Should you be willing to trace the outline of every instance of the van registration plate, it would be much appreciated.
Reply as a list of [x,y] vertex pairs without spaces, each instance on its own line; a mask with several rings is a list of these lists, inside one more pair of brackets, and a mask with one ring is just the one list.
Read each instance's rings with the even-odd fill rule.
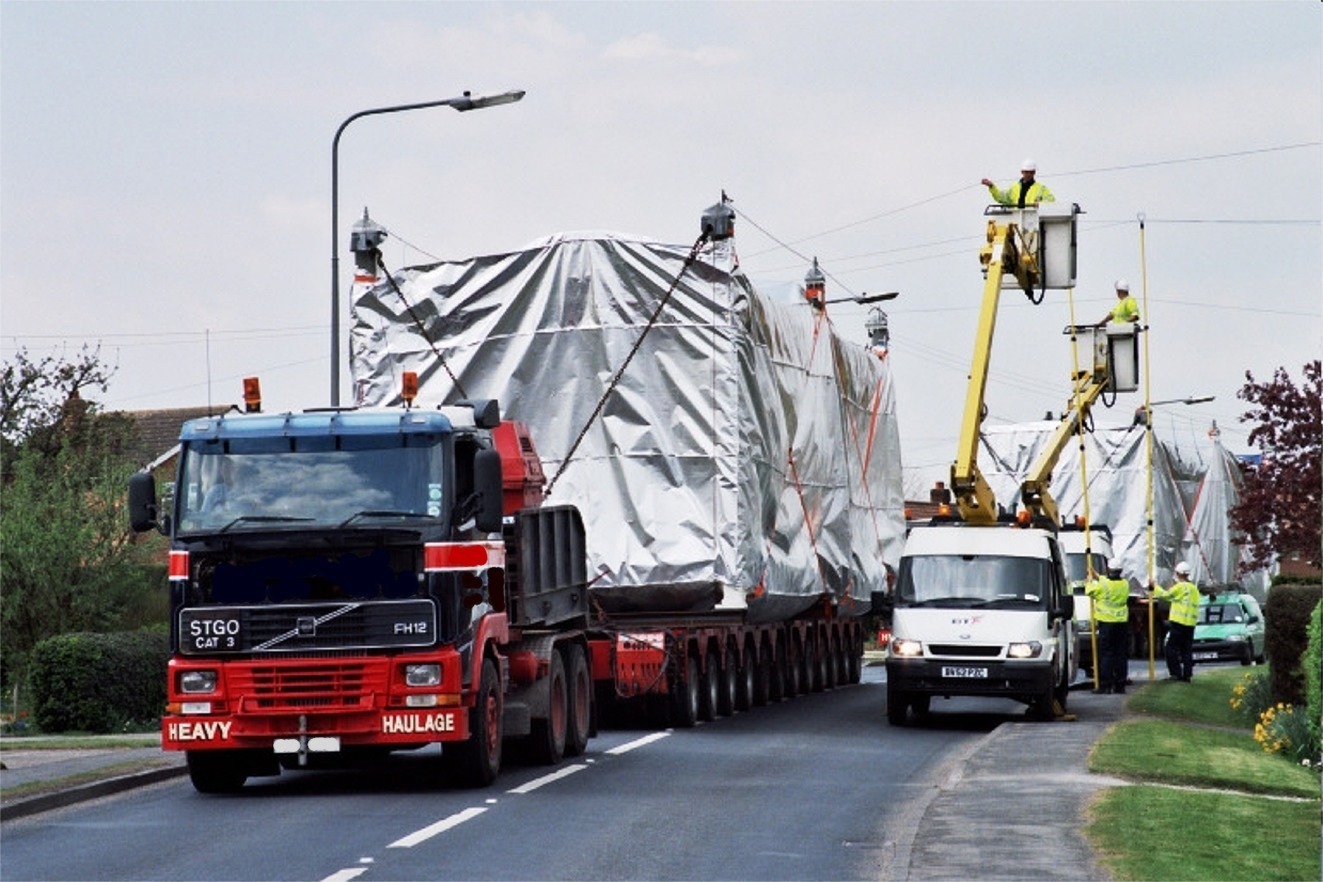
[[1219,655],[1215,652],[1197,652],[1193,654],[1193,660],[1216,660]]
[[941,676],[945,678],[988,678],[988,669],[985,667],[967,666],[943,666],[941,669]]

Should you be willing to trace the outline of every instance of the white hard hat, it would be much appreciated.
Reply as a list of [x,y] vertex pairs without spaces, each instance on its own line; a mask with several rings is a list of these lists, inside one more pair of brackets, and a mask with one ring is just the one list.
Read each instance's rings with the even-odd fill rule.
[[1115,289],[1118,291],[1124,291],[1128,292],[1130,290],[1128,281],[1125,279],[1118,279],[1115,284]]
[[1033,159],[1025,159],[1021,165],[1021,171],[1027,171],[1036,172],[1036,164]]
[[1175,564],[1174,572],[1178,575],[1189,575],[1191,571],[1189,565],[1184,560]]

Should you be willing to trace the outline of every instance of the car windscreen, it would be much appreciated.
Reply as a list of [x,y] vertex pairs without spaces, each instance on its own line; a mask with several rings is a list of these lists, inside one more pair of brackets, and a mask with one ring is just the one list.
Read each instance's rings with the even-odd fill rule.
[[1206,604],[1200,608],[1197,620],[1198,624],[1223,624],[1240,623],[1245,621],[1244,610],[1237,604],[1218,604]]

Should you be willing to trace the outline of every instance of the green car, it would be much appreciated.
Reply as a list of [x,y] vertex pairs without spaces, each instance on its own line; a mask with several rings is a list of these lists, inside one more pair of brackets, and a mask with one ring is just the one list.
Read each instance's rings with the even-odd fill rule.
[[1258,601],[1252,595],[1241,593],[1224,593],[1211,598],[1205,597],[1200,606],[1194,634],[1193,657],[1195,663],[1234,660],[1246,665],[1264,662],[1265,625]]

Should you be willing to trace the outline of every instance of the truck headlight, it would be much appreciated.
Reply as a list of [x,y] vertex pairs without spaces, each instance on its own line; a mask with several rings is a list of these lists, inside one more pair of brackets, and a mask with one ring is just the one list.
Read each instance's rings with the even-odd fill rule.
[[405,680],[407,685],[411,687],[430,687],[439,685],[441,681],[441,666],[437,664],[410,664],[405,666]]
[[185,670],[179,676],[179,688],[182,693],[191,694],[211,693],[215,691],[217,683],[217,672],[213,670]]
[[896,656],[913,657],[922,656],[923,653],[921,641],[906,639],[898,639],[893,637],[889,644],[892,654]]
[[1030,642],[1013,643],[1009,645],[1007,654],[1008,658],[1024,659],[1027,658],[1036,658],[1041,655],[1043,647],[1039,641],[1028,641]]

